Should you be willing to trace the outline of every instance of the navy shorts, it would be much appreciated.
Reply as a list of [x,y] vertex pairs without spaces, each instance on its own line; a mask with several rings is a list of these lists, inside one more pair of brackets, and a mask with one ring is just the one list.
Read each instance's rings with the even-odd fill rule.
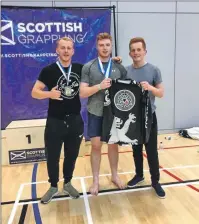
[[90,138],[95,137],[101,137],[102,131],[102,127],[103,117],[94,115],[88,112],[88,135]]

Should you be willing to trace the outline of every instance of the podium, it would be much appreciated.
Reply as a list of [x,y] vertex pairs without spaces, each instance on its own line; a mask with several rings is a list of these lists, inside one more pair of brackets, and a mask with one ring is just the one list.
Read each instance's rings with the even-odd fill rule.
[[[1,135],[2,143],[2,165],[9,165],[26,163],[30,163],[41,162],[46,160],[45,156],[44,139],[44,132],[46,123],[46,119],[37,119],[33,120],[23,120],[13,121],[7,126],[5,130],[2,131],[2,137]],[[85,144],[85,140],[83,139],[80,149],[79,156],[83,156],[87,153],[88,149]],[[64,158],[64,151],[62,145],[61,158]]]

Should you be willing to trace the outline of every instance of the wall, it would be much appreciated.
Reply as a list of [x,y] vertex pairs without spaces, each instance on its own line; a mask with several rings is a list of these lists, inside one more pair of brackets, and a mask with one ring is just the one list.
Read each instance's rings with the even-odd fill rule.
[[145,38],[147,43],[147,61],[157,65],[161,70],[165,88],[165,98],[156,100],[159,126],[160,131],[169,132],[178,129],[199,126],[199,95],[198,91],[199,87],[199,58],[198,54],[199,50],[199,33],[198,29],[199,25],[199,2],[179,1],[164,0],[160,1],[129,1],[125,0],[111,1],[51,1],[41,1],[28,2],[12,1],[2,1],[2,5],[31,6],[105,6],[116,5],[117,34],[118,48],[118,54],[122,56],[124,65],[132,63],[128,54],[128,45],[130,38],[137,36],[141,36]]

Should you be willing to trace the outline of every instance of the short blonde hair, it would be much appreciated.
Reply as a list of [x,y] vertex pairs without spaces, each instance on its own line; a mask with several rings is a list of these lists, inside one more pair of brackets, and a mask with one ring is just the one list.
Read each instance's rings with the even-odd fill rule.
[[96,39],[98,43],[99,40],[108,39],[111,41],[112,41],[112,38],[110,34],[105,32],[106,33],[100,33],[98,34]]
[[63,37],[59,39],[56,41],[56,47],[58,47],[60,40],[69,41],[73,43],[74,46],[74,42],[71,38],[67,37]]

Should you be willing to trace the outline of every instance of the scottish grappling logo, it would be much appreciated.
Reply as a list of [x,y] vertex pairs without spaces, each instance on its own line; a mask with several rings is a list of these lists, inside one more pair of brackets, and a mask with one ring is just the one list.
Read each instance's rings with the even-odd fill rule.
[[114,103],[117,109],[121,111],[128,111],[132,109],[134,107],[135,103],[135,97],[133,93],[131,91],[127,90],[121,90],[117,92],[114,97]]
[[15,45],[16,43],[25,44],[44,44],[53,43],[61,37],[66,36],[70,38],[75,42],[79,43],[83,43],[85,38],[86,37],[88,32],[84,32],[83,29],[83,23],[79,22],[42,22],[36,23],[32,22],[26,23],[23,22],[15,23],[15,21],[7,20],[1,20],[1,45]]
[[[62,75],[59,79],[57,83],[58,89],[61,93],[61,97],[63,98],[70,99],[74,98],[78,93],[79,91],[79,76],[75,73],[71,72],[68,85],[67,87],[67,81],[64,75]],[[67,94],[66,90],[69,89],[70,89],[70,94]],[[66,72],[66,78],[68,74]]]
[[9,20],[1,20],[1,45],[14,45],[16,44],[14,39],[14,35],[13,22]]

